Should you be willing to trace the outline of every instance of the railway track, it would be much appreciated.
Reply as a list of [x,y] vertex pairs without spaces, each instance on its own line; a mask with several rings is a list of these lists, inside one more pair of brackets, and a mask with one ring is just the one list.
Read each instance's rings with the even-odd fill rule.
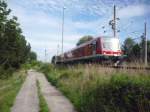
[[150,71],[150,67],[141,67],[129,66],[102,66],[104,67],[118,69],[125,69],[138,70],[145,70]]
[[[93,64],[99,65],[101,66],[99,67],[105,68],[109,68],[120,69],[133,70],[143,70],[150,71],[150,66],[146,67],[142,66],[132,66],[122,65],[118,65],[112,64],[114,65],[110,64],[110,65],[107,63],[103,64],[105,63],[101,64],[95,63]],[[79,64],[87,64],[91,66],[92,64],[93,63],[75,63],[77,64],[73,63],[75,64],[58,64],[58,66],[65,65],[69,65],[73,66]]]

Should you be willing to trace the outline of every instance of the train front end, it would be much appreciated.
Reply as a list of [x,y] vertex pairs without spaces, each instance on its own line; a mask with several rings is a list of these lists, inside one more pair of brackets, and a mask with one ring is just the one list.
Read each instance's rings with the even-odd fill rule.
[[109,37],[105,37],[101,38],[101,52],[104,57],[104,60],[110,60],[117,64],[121,63],[123,61],[124,57],[122,50],[121,50],[119,38]]
[[101,41],[102,45],[101,43],[102,48],[101,46],[102,50],[102,54],[108,56],[122,56],[123,53],[122,52],[120,47],[120,43],[118,38],[108,37],[104,37],[106,38],[102,38]]

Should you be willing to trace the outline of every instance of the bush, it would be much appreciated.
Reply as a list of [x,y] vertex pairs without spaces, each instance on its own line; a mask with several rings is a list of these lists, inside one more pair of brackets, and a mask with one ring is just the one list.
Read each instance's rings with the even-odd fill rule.
[[10,75],[11,77],[14,71],[14,68],[10,68],[6,69],[2,66],[0,66],[0,79],[5,79],[9,77]]
[[37,69],[42,63],[40,61],[32,60],[34,61],[29,61],[22,65],[22,68],[27,69],[25,70],[32,69]]
[[122,75],[113,75],[109,81],[101,84],[97,84],[97,87],[93,89],[91,88],[88,89],[83,95],[83,105],[82,103],[83,109],[80,111],[87,112],[93,112],[91,111],[98,112],[136,112],[140,111],[143,112],[147,112],[150,108],[150,85],[150,79],[146,79],[142,77],[137,78],[133,79],[131,77]]

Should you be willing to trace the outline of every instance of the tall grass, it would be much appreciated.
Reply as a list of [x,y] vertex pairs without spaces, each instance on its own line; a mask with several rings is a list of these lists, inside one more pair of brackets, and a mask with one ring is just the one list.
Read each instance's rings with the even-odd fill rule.
[[47,65],[41,65],[40,68],[41,71],[44,72],[48,80],[59,89],[70,99],[75,106],[79,112],[149,112],[150,110],[150,72],[142,70],[116,70],[112,68],[104,68],[98,65],[82,65],[63,67],[55,67],[51,65],[45,64]]
[[10,76],[8,78],[0,79],[0,112],[10,112],[10,110],[12,106],[16,96],[21,86],[24,81],[25,77],[26,77],[25,72],[24,70],[20,70],[22,71],[18,71],[14,73]]
[[39,81],[36,81],[36,83],[38,90],[39,104],[40,109],[39,112],[50,112],[48,108],[48,106],[45,99],[44,98],[44,97],[41,92],[41,89]]

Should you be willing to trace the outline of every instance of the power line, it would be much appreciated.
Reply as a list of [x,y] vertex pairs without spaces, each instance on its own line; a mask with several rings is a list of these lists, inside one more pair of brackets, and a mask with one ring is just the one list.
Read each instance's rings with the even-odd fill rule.
[[127,31],[127,29],[133,22],[134,21],[130,21],[126,26],[123,26],[125,27],[120,29],[123,31]]

